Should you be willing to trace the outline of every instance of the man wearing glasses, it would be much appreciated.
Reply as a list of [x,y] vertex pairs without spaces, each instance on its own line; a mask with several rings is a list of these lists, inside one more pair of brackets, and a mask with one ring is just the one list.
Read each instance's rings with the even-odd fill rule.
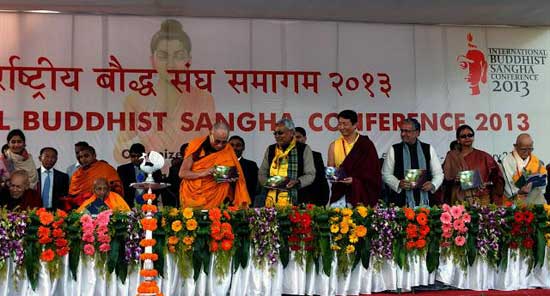
[[544,163],[537,158],[532,152],[534,150],[533,146],[534,142],[529,134],[523,133],[518,136],[514,145],[514,150],[506,155],[501,164],[501,168],[505,177],[506,184],[504,190],[506,197],[519,201],[523,201],[528,204],[543,204],[546,202],[544,197],[547,173]]
[[29,174],[24,170],[17,170],[12,172],[10,178],[7,182],[7,188],[2,189],[0,193],[0,206],[5,206],[9,210],[14,210],[16,207],[20,210],[28,210],[42,207],[42,201],[38,192],[30,188]]
[[[274,133],[276,143],[267,147],[259,172],[259,180],[260,184],[265,184],[268,178],[277,176],[284,180],[282,188],[272,188],[264,190],[265,202],[265,206],[273,206],[277,205],[284,206],[290,204],[297,204],[299,200],[305,199],[299,196],[302,192],[299,190],[312,184],[315,178],[315,169],[312,151],[308,145],[304,143],[297,142],[295,138],[295,126],[292,120],[285,118],[278,121]],[[263,206],[261,201],[256,205]]]
[[420,132],[420,124],[416,119],[407,118],[400,123],[400,133],[402,142],[394,145],[389,149],[382,169],[382,177],[384,182],[391,188],[390,201],[398,206],[407,206],[413,208],[417,206],[429,206],[430,202],[432,196],[443,181],[443,171],[438,157],[433,147],[418,140]]
[[[182,180],[180,187],[180,204],[183,208],[188,207],[199,209],[209,209],[219,207],[225,202],[230,202],[234,205],[241,207],[250,204],[250,200],[242,170],[233,148],[228,144],[229,128],[226,124],[219,122],[212,127],[208,137],[198,137],[191,141],[185,151],[184,159],[179,172],[179,175]],[[217,166],[235,167],[238,174],[237,180],[227,180],[231,182],[218,182],[213,175]]]

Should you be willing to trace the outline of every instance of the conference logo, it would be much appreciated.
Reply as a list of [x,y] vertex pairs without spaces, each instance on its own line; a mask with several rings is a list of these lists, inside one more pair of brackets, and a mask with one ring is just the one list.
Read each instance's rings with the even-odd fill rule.
[[487,76],[488,64],[485,55],[477,46],[474,42],[472,33],[467,33],[467,43],[468,49],[466,53],[458,56],[457,58],[459,69],[466,71],[465,81],[468,83],[470,90],[470,94],[473,96],[480,95],[480,84],[487,84]]

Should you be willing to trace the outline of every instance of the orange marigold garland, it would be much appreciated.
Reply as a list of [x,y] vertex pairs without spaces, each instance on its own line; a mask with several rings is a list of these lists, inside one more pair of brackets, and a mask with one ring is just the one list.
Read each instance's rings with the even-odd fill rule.
[[155,280],[158,276],[158,271],[154,267],[153,261],[158,260],[158,255],[153,252],[153,248],[156,244],[156,240],[152,238],[153,231],[157,229],[157,219],[153,217],[157,210],[156,206],[152,205],[152,202],[156,197],[149,188],[148,193],[144,194],[143,199],[148,203],[142,206],[142,210],[145,212],[145,218],[140,220],[142,227],[145,231],[145,238],[141,240],[140,245],[144,248],[144,252],[140,255],[140,259],[143,261],[143,265],[139,275],[143,277],[143,279],[137,289],[138,295],[150,295],[163,296]]

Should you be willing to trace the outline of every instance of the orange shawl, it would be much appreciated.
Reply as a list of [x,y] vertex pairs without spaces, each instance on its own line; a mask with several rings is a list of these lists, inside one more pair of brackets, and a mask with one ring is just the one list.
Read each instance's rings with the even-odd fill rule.
[[[216,183],[213,176],[209,176],[192,180],[183,179],[180,185],[180,202],[182,207],[187,207],[205,209],[218,208],[229,195],[233,205],[239,206],[244,206],[250,204],[250,198],[247,189],[243,171],[230,144],[226,145],[224,149],[204,157],[194,162],[191,168],[192,171],[198,171],[208,169],[215,165],[234,166],[237,168],[239,176],[238,180],[235,185],[235,192],[232,192],[231,183]],[[190,142],[185,154],[185,158],[192,157],[193,153],[200,149],[202,144],[209,137],[199,137]]]
[[[104,202],[111,210],[116,211],[130,211],[129,207],[123,198],[118,194],[114,192],[109,192],[109,195],[105,198]],[[77,212],[81,213],[92,203],[98,198],[95,194],[87,200],[83,202],[81,206],[76,210]]]
[[105,161],[96,161],[86,168],[80,167],[74,173],[71,178],[69,190],[69,195],[78,195],[82,193],[93,192],[93,182],[99,178],[106,178],[111,189],[113,191],[123,196],[124,194],[122,183],[118,175],[116,170]]

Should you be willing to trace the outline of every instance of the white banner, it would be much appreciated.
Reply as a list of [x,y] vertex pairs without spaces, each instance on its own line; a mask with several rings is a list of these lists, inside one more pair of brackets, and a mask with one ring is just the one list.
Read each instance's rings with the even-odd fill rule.
[[537,154],[544,162],[550,158],[550,141],[545,138],[546,116],[550,111],[548,102],[550,77],[547,61],[550,44],[550,29],[459,27],[236,19],[180,18],[170,21],[160,17],[0,14],[0,136],[4,138],[9,129],[20,128],[26,133],[28,150],[36,156],[41,147],[52,146],[60,151],[58,167],[62,169],[74,162],[73,143],[85,140],[97,149],[98,157],[114,164],[126,162],[124,150],[137,141],[172,158],[180,145],[199,135],[204,135],[215,120],[225,120],[246,142],[245,157],[260,162],[267,145],[274,142],[272,133],[275,121],[286,115],[308,131],[308,143],[326,156],[327,145],[338,136],[336,114],[343,109],[354,109],[360,114],[359,128],[373,140],[380,155],[400,139],[398,122],[408,116],[415,116],[422,124],[421,140],[435,145],[438,155],[444,157],[459,125],[467,123],[477,131],[474,146],[494,154],[510,151],[517,135],[525,131],[533,135]]

